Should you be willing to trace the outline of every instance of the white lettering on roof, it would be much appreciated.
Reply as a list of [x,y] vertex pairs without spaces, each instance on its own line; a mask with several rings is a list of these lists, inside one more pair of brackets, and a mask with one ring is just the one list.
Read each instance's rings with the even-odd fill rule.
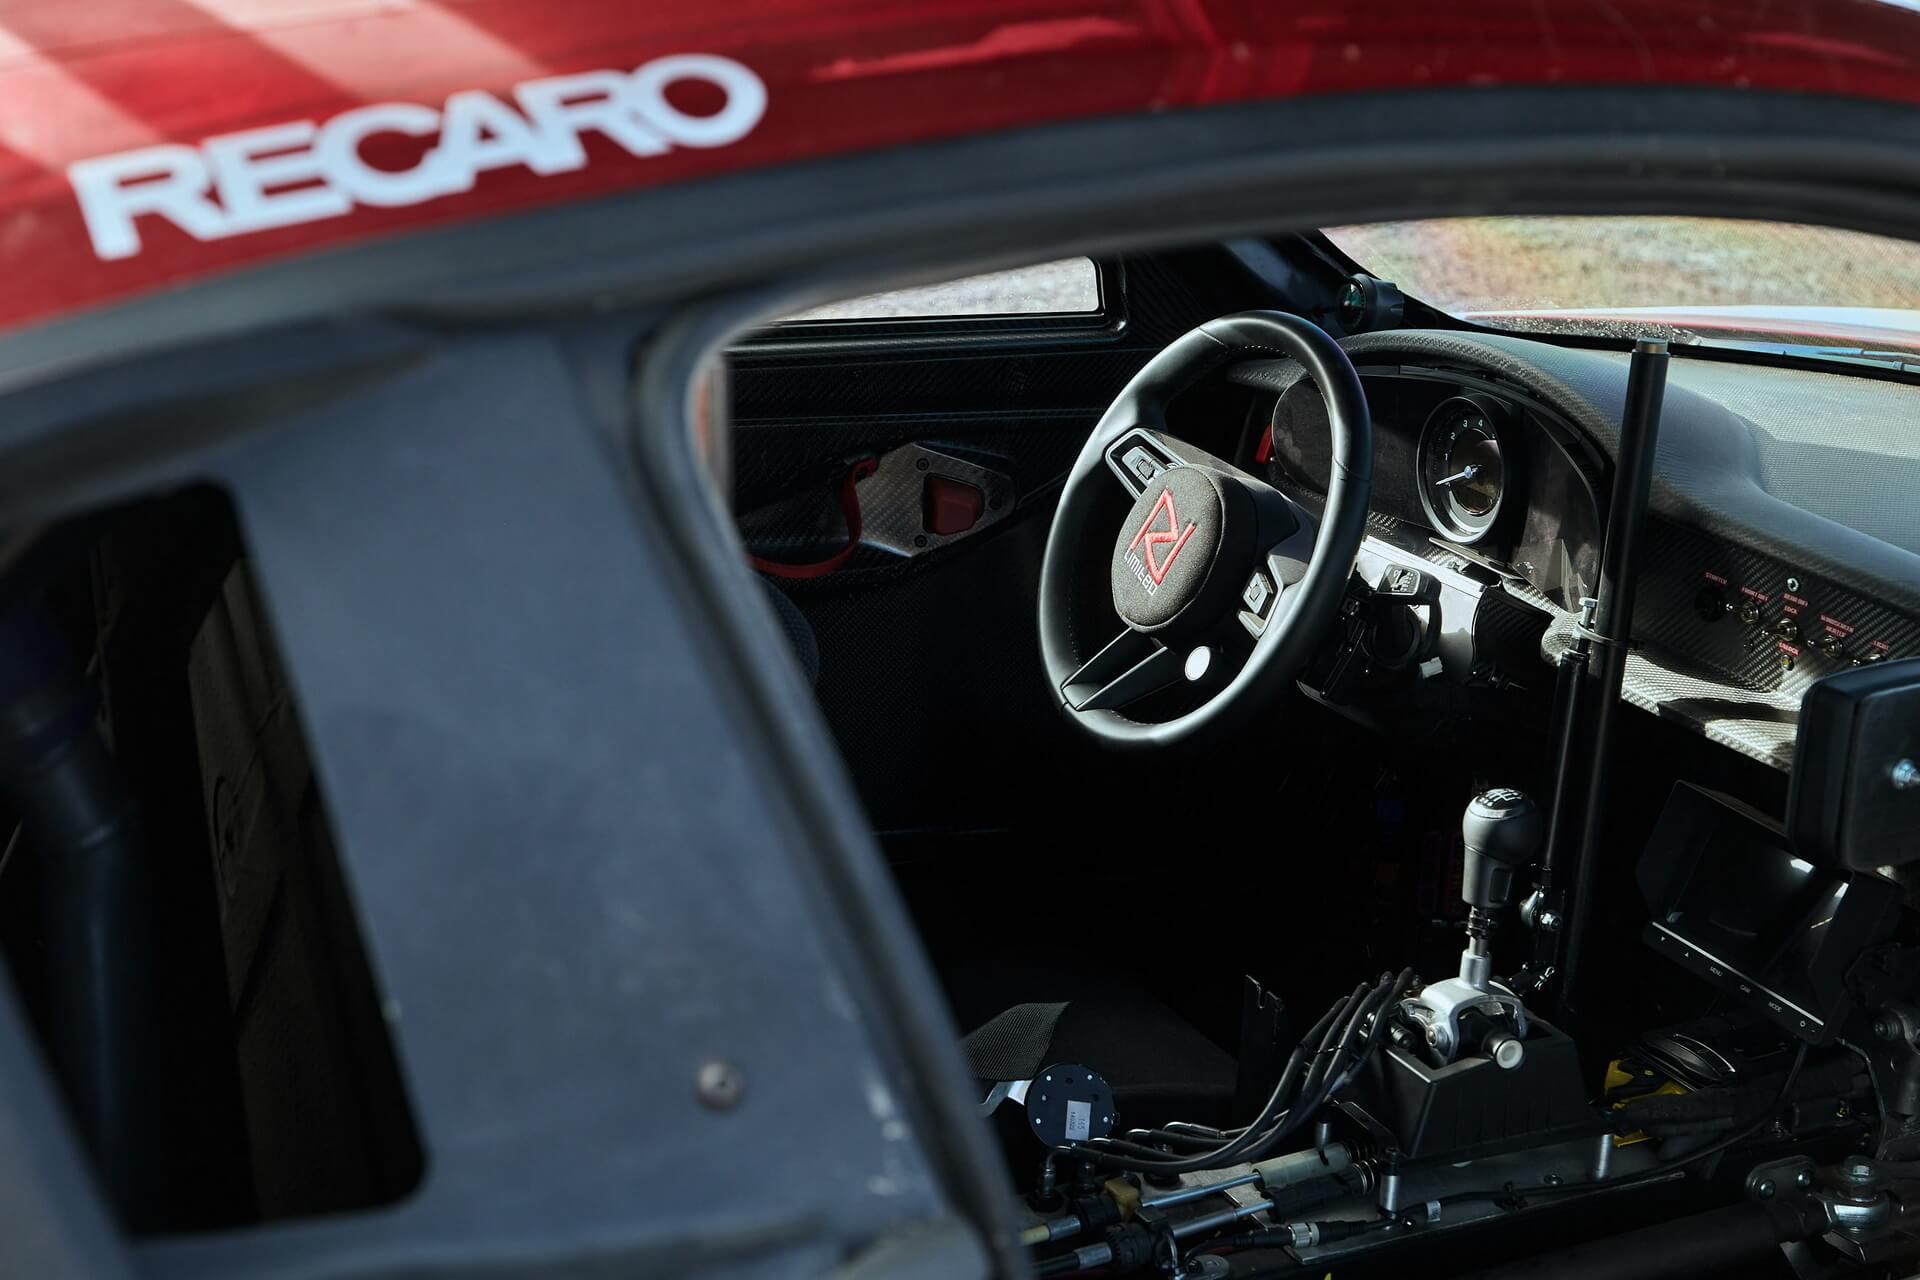
[[[715,148],[740,140],[758,124],[767,106],[767,88],[753,71],[730,58],[684,53],[652,60],[630,73],[593,71],[525,81],[511,92],[516,107],[480,89],[454,93],[440,109],[411,103],[383,103],[354,108],[320,123],[297,121],[208,138],[197,147],[169,143],[77,161],[67,168],[96,255],[105,261],[135,256],[143,250],[139,218],[159,217],[198,240],[207,241],[345,215],[357,207],[401,208],[472,189],[481,172],[520,165],[541,176],[581,169],[590,160],[580,136],[598,132],[635,157],[661,156],[676,147]],[[360,149],[365,140],[385,133],[438,140],[411,169],[392,171],[367,165]],[[690,115],[673,106],[665,90],[678,81],[704,81],[724,93],[724,106],[712,115]]]

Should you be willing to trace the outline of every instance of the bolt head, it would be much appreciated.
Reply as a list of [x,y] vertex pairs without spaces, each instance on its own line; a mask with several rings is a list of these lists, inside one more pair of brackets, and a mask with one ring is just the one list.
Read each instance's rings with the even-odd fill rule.
[[1842,1165],[1842,1173],[1849,1179],[1856,1182],[1863,1182],[1870,1181],[1874,1175],[1873,1162],[1861,1157],[1852,1157]]
[[1763,1180],[1756,1188],[1758,1198],[1765,1200],[1773,1198],[1776,1191],[1775,1184],[1770,1180]]
[[1876,1019],[1872,1026],[1872,1031],[1875,1037],[1884,1040],[1890,1040],[1894,1038],[1894,1026],[1887,1018]]
[[717,1110],[729,1109],[738,1104],[744,1092],[744,1079],[738,1068],[723,1060],[713,1059],[701,1064],[696,1074],[696,1094],[702,1104]]
[[1795,1179],[1796,1185],[1802,1188],[1810,1187],[1812,1183],[1812,1175],[1810,1170],[1801,1169],[1797,1174]]

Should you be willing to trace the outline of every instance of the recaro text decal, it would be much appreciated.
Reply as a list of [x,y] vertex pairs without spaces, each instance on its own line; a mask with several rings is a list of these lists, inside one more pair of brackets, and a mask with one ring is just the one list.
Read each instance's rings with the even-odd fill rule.
[[[126,258],[142,252],[137,217],[154,214],[200,240],[212,240],[339,216],[358,206],[401,207],[471,190],[481,172],[519,165],[545,176],[580,169],[588,163],[580,134],[598,131],[636,157],[660,156],[674,147],[715,148],[737,141],[752,130],[766,111],[767,89],[755,73],[729,57],[684,53],[652,60],[628,74],[605,69],[520,83],[512,92],[518,108],[483,90],[455,92],[440,109],[409,103],[374,104],[346,111],[322,123],[300,121],[208,138],[198,146],[164,144],[75,162],[68,169],[95,252],[103,260]],[[384,133],[439,140],[414,167],[399,172],[375,169],[359,153],[363,140]],[[722,90],[726,105],[711,115],[687,115],[667,101],[666,87],[681,80],[702,80]]]

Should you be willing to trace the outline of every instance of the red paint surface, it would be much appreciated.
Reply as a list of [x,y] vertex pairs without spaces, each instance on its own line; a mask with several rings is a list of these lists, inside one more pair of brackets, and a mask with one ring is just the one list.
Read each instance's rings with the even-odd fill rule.
[[[1471,7],[1412,0],[1012,0],[647,0],[0,0],[0,329],[19,326],[224,270],[367,237],[604,193],[862,149],[1096,115],[1405,87],[1606,83],[1799,90],[1920,103],[1920,13],[1872,0],[1546,0],[1485,0]],[[400,208],[365,208],[320,221],[203,243],[147,217],[138,256],[103,262],[94,255],[63,168],[75,159],[297,120],[323,120],[373,101],[436,105],[456,89],[503,91],[526,77],[603,68],[622,70],[677,52],[728,55],[764,80],[770,100],[762,122],[740,143],[638,159],[592,137],[585,169],[542,178],[521,167],[483,174],[471,191]]]

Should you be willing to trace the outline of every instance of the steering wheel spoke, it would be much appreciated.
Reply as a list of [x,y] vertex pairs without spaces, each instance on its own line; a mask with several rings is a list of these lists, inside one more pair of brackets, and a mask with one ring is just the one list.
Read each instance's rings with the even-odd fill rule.
[[1060,691],[1067,705],[1077,712],[1118,709],[1183,680],[1182,657],[1150,637],[1127,628],[1063,683]]
[[1258,639],[1269,626],[1283,624],[1298,602],[1298,594],[1292,590],[1305,578],[1318,543],[1319,525],[1313,514],[1275,492],[1272,497],[1287,510],[1280,526],[1291,523],[1293,529],[1268,547],[1259,565],[1253,569],[1241,591],[1237,620],[1246,633]]

